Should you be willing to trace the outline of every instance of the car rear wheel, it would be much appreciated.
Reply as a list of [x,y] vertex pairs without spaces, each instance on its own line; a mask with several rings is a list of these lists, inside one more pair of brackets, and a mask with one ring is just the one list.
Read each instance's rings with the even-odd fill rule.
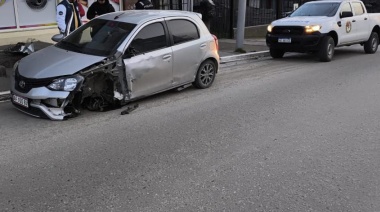
[[285,52],[283,50],[270,48],[270,54],[272,58],[277,59],[277,58],[281,58],[283,57]]
[[379,37],[377,33],[376,32],[372,32],[370,37],[364,44],[364,49],[365,53],[369,54],[373,54],[377,51],[379,43]]
[[196,88],[203,89],[207,88],[211,86],[215,79],[216,72],[217,68],[214,62],[210,60],[206,60],[201,64],[199,68],[194,82],[193,83],[193,84]]
[[332,59],[334,54],[335,48],[335,43],[333,38],[329,36],[327,36],[323,38],[319,52],[319,57],[320,61],[325,62],[330,62]]

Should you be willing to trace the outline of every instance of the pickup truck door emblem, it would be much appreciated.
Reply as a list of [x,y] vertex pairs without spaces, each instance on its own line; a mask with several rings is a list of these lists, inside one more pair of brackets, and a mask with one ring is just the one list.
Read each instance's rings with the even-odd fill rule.
[[352,26],[350,21],[347,21],[346,26],[346,32],[349,33],[350,33],[350,32],[352,28]]

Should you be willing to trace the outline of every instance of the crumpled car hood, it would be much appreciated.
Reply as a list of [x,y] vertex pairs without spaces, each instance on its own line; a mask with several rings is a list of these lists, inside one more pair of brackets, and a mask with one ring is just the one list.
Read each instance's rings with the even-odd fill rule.
[[89,55],[74,52],[61,49],[54,46],[50,46],[45,48],[23,58],[20,62],[18,68],[19,73],[23,76],[29,78],[34,78],[38,79],[43,78],[48,78],[62,76],[67,75],[71,75],[95,63],[99,62],[105,58],[105,57]]

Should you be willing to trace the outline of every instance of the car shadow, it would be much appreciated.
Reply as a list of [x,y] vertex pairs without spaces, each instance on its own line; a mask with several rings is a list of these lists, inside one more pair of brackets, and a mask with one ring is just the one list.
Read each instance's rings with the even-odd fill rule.
[[[303,62],[314,63],[320,63],[318,56],[318,53],[299,53],[287,52],[289,53],[285,53],[284,57],[279,59],[274,59],[278,61],[289,62],[293,62],[302,60]],[[361,55],[366,55],[366,54],[363,49],[363,47],[359,46],[361,47],[340,47],[335,49],[334,58],[333,56],[333,61],[336,60],[351,58],[357,57]]]

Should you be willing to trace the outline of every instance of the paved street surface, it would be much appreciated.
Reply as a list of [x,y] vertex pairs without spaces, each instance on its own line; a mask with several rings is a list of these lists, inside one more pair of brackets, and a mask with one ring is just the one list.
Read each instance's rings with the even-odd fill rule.
[[321,63],[311,55],[303,54],[286,55],[284,60],[260,59],[250,63],[224,66],[213,87],[206,90],[187,89],[181,92],[169,92],[139,101],[140,107],[128,115],[120,116],[121,109],[100,113],[85,111],[79,117],[61,122],[56,122],[29,117],[13,109],[9,102],[0,103],[0,211],[148,211],[157,212],[180,211],[290,211],[380,212],[380,87],[379,54],[365,55],[361,46],[336,50],[336,56],[331,63]]

